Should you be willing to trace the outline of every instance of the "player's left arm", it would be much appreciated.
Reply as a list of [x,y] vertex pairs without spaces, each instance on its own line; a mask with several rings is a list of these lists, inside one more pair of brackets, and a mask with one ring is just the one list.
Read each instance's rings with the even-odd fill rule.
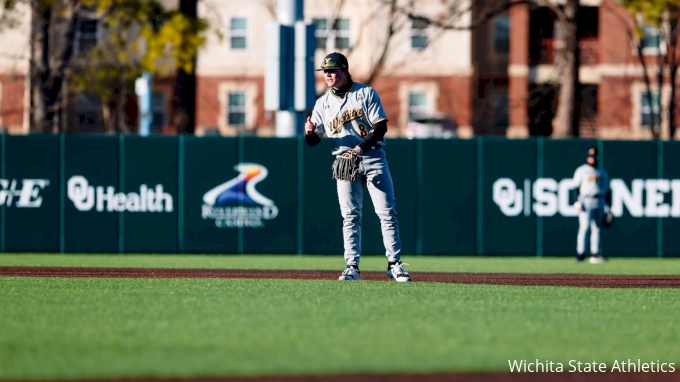
[[383,139],[385,134],[387,131],[387,120],[381,120],[376,124],[372,127],[365,139],[360,143],[358,145],[363,152],[371,149],[375,147],[377,143]]
[[365,101],[366,118],[371,122],[371,128],[368,134],[361,143],[356,146],[363,152],[364,152],[373,148],[383,139],[387,131],[387,119],[386,114],[380,99],[377,93],[373,88],[369,88],[368,92],[368,96]]

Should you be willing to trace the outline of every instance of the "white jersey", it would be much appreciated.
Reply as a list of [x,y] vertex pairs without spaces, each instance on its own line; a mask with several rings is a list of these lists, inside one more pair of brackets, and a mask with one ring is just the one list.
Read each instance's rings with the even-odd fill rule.
[[[316,134],[321,137],[326,136],[332,139],[333,147],[332,155],[336,155],[352,149],[364,140],[376,123],[387,120],[386,114],[377,92],[373,88],[360,83],[355,82],[348,92],[342,97],[338,97],[330,89],[316,101],[311,118],[312,122],[316,124]],[[376,143],[376,147],[383,147],[385,143],[384,139]]]
[[588,164],[584,164],[576,169],[573,179],[573,187],[578,189],[580,197],[604,197],[609,191],[609,178],[607,172],[601,167],[596,168]]

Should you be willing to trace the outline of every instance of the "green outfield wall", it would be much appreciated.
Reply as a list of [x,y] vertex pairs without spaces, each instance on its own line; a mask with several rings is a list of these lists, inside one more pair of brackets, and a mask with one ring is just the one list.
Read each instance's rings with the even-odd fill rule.
[[[341,222],[334,182],[331,178],[330,142],[326,140],[316,147],[307,147],[302,138],[151,137],[86,135],[43,135],[21,136],[0,135],[0,250],[6,252],[163,253],[342,254]],[[386,151],[395,185],[404,253],[422,255],[507,255],[572,256],[575,251],[577,220],[569,181],[576,167],[583,163],[588,147],[599,146],[600,159],[612,178],[614,226],[602,232],[603,252],[609,256],[662,257],[680,256],[680,143],[669,141],[627,141],[476,138],[468,140],[419,140],[389,139]],[[363,250],[366,255],[384,253],[379,224],[367,192],[364,197]]]

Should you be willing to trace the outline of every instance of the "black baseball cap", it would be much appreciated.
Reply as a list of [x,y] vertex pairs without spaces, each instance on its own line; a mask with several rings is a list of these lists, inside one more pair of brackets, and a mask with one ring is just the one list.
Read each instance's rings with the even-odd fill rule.
[[321,71],[331,69],[335,69],[348,70],[348,62],[346,57],[342,54],[337,52],[333,52],[325,56],[320,68],[315,71]]

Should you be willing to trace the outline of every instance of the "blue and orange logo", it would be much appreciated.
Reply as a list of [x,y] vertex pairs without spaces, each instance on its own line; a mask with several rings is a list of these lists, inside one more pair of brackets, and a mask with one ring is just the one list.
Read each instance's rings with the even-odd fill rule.
[[241,203],[253,205],[260,205],[267,206],[274,205],[273,201],[265,197],[255,189],[255,185],[265,179],[268,175],[268,170],[263,166],[253,163],[240,163],[235,166],[235,170],[241,172],[237,177],[222,184],[214,188],[206,193],[203,198],[204,203],[211,206],[222,206],[235,203]]
[[220,228],[235,228],[239,227],[258,228],[264,227],[264,221],[273,219],[278,216],[278,209],[272,200],[264,196],[256,190],[255,186],[268,176],[268,171],[264,166],[253,163],[239,163],[233,168],[239,172],[238,176],[206,192],[203,197],[202,218],[215,220],[215,225]]

